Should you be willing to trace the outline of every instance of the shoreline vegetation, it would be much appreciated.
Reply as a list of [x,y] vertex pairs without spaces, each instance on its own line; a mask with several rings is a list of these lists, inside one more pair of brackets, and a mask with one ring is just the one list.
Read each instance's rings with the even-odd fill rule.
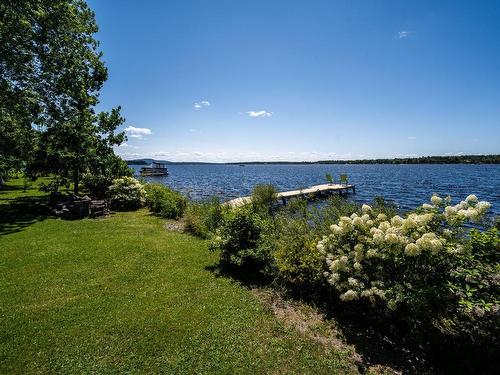
[[140,159],[127,160],[127,165],[146,165],[150,164],[154,161],[158,161],[172,165],[185,165],[208,164],[235,165],[270,165],[289,164],[293,165],[312,164],[500,164],[500,154],[492,154],[490,155],[471,155],[449,156],[429,156],[405,158],[390,158],[370,159],[348,160],[331,160],[309,161],[302,161],[298,162],[292,161],[263,161],[241,162],[229,162],[225,163],[205,162],[176,162],[146,158]]

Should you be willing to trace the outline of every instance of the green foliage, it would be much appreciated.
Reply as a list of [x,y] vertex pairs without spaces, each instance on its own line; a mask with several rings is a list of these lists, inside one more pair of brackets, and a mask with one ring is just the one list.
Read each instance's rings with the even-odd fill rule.
[[146,205],[152,212],[164,218],[179,219],[182,215],[187,205],[187,199],[179,193],[170,189],[166,186],[158,183],[151,183],[144,186],[146,193]]
[[309,290],[322,283],[323,273],[325,270],[324,258],[321,253],[317,250],[316,245],[318,238],[315,232],[311,228],[307,218],[293,218],[285,216],[280,216],[276,221],[276,230],[268,234],[273,244],[273,255],[277,273],[277,278],[293,288],[301,289],[304,291]]
[[0,149],[0,178],[4,178],[8,170],[25,168],[28,175],[56,175],[71,180],[77,195],[83,173],[101,174],[111,179],[117,176],[99,172],[101,166],[114,156],[113,147],[125,141],[125,133],[116,133],[116,129],[124,122],[119,107],[108,113],[96,114],[94,109],[98,102],[98,94],[107,77],[107,71],[94,36],[98,29],[93,13],[83,0],[29,0],[25,1],[0,1],[0,71]]
[[46,183],[42,181],[39,185],[40,192],[41,191],[47,193],[56,193],[62,186],[69,190],[70,185],[70,182],[66,179],[61,177],[55,177]]
[[143,185],[138,182],[135,178],[129,177],[124,177],[113,180],[113,184],[108,189],[107,195],[110,201],[112,209],[136,209],[143,206],[146,201],[146,192]]
[[335,183],[334,182],[332,175],[330,173],[326,173],[325,177],[327,182],[327,183],[331,184]]
[[225,211],[223,217],[221,226],[217,229],[216,236],[212,242],[210,247],[212,251],[220,250],[220,259],[223,264],[253,271],[265,269],[271,261],[271,255],[265,247],[260,246],[262,233],[271,225],[269,218],[263,217],[256,212],[251,205]]
[[213,235],[222,222],[223,216],[223,208],[218,198],[214,198],[200,203],[196,202],[190,202],[187,207],[183,218],[184,220],[185,230],[201,238],[208,238]]
[[[470,250],[457,258],[453,265],[448,282],[448,288],[453,294],[458,304],[454,317],[455,321],[455,330],[470,334],[474,328],[483,335],[491,336],[493,326],[491,324],[500,317],[500,301],[499,297],[500,283],[499,275],[500,271],[500,233],[495,227],[483,232],[476,229],[471,230],[467,246]],[[469,325],[472,317],[475,328]],[[496,336],[497,342],[500,338]]]
[[262,215],[271,214],[273,210],[277,200],[277,191],[274,186],[265,184],[261,184],[254,187],[252,194],[252,205],[255,211],[260,213]]
[[98,159],[93,167],[93,173],[87,172],[82,175],[82,182],[84,187],[88,192],[91,197],[101,199],[106,197],[108,189],[112,184],[114,179],[122,177],[133,177],[133,170],[129,168],[125,161],[114,155],[109,155],[105,160],[101,160],[100,164]]

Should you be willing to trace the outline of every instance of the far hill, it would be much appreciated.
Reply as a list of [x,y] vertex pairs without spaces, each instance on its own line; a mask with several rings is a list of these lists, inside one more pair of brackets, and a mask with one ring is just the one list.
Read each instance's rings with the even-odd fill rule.
[[471,155],[449,156],[428,156],[407,158],[377,159],[343,160],[323,160],[311,162],[304,161],[300,162],[288,161],[265,161],[243,162],[216,163],[208,162],[175,162],[163,160],[157,160],[148,158],[142,159],[127,160],[127,165],[148,165],[154,162],[160,162],[169,165],[198,164],[221,164],[236,165],[263,164],[500,164],[500,154],[494,154],[492,155]]

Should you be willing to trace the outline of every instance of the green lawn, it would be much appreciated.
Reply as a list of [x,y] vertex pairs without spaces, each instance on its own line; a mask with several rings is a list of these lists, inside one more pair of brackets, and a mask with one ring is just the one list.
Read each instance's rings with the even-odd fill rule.
[[[116,214],[106,218],[69,221],[44,217],[40,212],[17,219],[33,202],[15,200],[24,194],[11,191],[0,196],[0,313],[0,373],[132,373],[289,374],[344,374],[357,372],[353,360],[344,352],[328,349],[280,321],[259,302],[252,292],[227,278],[217,277],[209,268],[215,264],[217,256],[208,252],[206,243],[188,235],[166,231],[164,220],[152,216],[145,210]],[[19,209],[12,209],[12,205],[23,202]]]

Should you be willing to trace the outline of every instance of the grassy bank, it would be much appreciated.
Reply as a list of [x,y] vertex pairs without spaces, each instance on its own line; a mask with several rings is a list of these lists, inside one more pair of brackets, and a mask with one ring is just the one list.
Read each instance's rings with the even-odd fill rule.
[[279,320],[259,302],[254,293],[227,278],[217,277],[212,270],[218,254],[209,254],[205,243],[190,236],[165,230],[165,220],[152,216],[145,210],[115,214],[105,219],[72,221],[48,218],[40,210],[30,214],[36,189],[24,193],[11,184],[10,189],[0,194],[1,223],[0,240],[0,373],[139,373],[258,373],[316,373],[342,374],[357,372],[353,360],[345,351],[326,347]]

